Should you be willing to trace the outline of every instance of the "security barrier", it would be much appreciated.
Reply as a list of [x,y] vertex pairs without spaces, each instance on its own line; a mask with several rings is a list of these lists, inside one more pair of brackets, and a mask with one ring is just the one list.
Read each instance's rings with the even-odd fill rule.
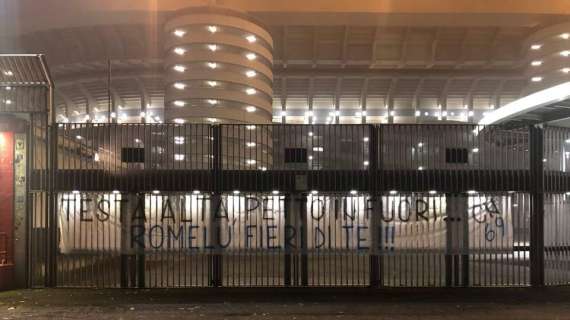
[[[519,129],[465,125],[305,125],[102,124],[61,124],[51,129],[54,169],[46,171],[40,160],[31,169],[33,220],[30,245],[34,253],[30,268],[34,286],[97,287],[318,286],[423,287],[442,286],[518,286],[567,284],[570,280],[568,261],[568,226],[566,162],[570,151],[565,151],[570,130],[532,127]],[[52,176],[54,192],[51,198],[44,192],[43,176]]]

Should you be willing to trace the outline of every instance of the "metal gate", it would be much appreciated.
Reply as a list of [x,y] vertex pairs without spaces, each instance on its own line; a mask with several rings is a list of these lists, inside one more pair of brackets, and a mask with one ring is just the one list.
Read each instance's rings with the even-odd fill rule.
[[[517,130],[469,125],[317,125],[61,124],[51,132],[58,139],[54,175],[57,240],[46,251],[46,264],[33,264],[31,272],[39,278],[53,276],[54,285],[68,287],[104,287],[325,286],[418,287],[451,286],[519,286],[567,283],[565,236],[564,194],[545,194],[542,189],[551,186],[543,165],[558,156],[543,149],[545,131],[533,127]],[[43,194],[34,194],[34,221],[49,220]],[[40,249],[43,237],[50,238],[49,233],[31,240]],[[559,172],[553,174],[565,181]]]

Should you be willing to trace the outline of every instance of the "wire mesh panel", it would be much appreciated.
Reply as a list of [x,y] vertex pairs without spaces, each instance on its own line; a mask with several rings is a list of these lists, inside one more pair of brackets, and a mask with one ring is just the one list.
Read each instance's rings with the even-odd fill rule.
[[570,196],[567,194],[547,194],[545,200],[544,244],[545,268],[545,283],[548,285],[565,285],[570,283],[570,251],[569,247],[570,243]]

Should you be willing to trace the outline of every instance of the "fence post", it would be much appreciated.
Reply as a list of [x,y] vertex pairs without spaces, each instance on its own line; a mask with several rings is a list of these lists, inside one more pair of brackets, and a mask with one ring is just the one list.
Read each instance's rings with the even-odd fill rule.
[[57,166],[57,134],[58,126],[53,122],[46,121],[47,134],[46,139],[46,146],[47,162],[46,171],[47,175],[48,223],[48,240],[47,279],[47,287],[55,287],[57,284],[57,262],[58,240],[57,202],[57,197],[55,181]]
[[379,253],[379,238],[380,236],[377,231],[381,229],[381,222],[382,198],[378,193],[376,180],[379,178],[378,173],[378,160],[379,138],[379,132],[380,128],[373,125],[369,125],[369,165],[367,174],[368,178],[370,199],[367,205],[367,214],[369,214],[371,235],[370,254],[370,270],[369,279],[370,287],[379,287],[382,283],[382,273],[381,266],[383,262],[382,257]]
[[220,236],[219,234],[220,230],[219,220],[217,216],[220,212],[222,204],[222,199],[221,195],[222,185],[221,177],[222,169],[222,157],[221,125],[214,125],[211,127],[212,131],[212,147],[213,159],[212,174],[213,192],[211,198],[211,210],[209,219],[210,223],[210,241],[213,251],[210,256],[210,262],[211,266],[209,274],[210,274],[210,285],[216,287],[222,286],[222,253],[217,251],[222,249],[219,244]]
[[544,286],[544,161],[544,150],[543,146],[544,140],[544,132],[542,128],[538,126],[529,127],[530,177],[531,184],[530,188],[531,196],[531,213],[530,222],[531,226],[530,235],[530,275],[531,285],[535,287]]

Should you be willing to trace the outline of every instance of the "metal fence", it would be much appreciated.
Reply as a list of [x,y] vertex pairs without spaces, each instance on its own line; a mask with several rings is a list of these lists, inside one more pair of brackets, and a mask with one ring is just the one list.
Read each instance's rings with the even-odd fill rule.
[[[33,285],[100,287],[311,286],[431,287],[436,286],[519,286],[569,283],[570,275],[568,261],[566,192],[565,149],[567,131],[560,129],[482,127],[473,125],[270,125],[136,124],[61,124],[44,135],[34,134],[36,147],[32,155],[32,218],[31,248]],[[45,140],[51,131],[53,152],[45,153]],[[53,193],[46,192],[51,182]]]

